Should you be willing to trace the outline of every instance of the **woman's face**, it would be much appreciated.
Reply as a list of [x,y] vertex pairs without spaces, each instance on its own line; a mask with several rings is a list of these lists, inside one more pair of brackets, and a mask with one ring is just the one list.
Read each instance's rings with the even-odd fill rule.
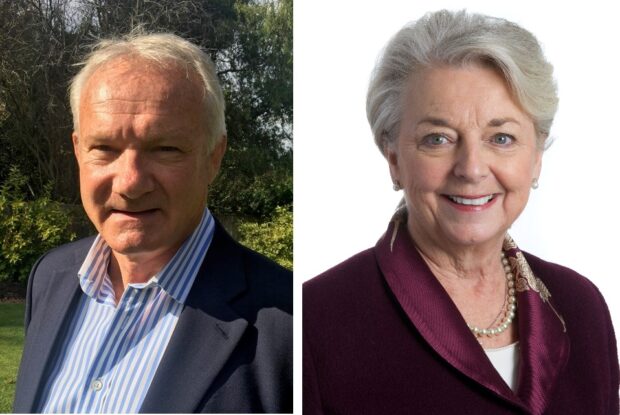
[[501,243],[504,234],[525,207],[533,179],[539,177],[542,153],[537,141],[533,121],[512,98],[507,85],[495,69],[480,65],[468,65],[461,67],[437,67],[417,73],[410,79],[404,100],[399,136],[384,149],[389,163],[392,178],[400,183],[404,190],[409,212],[408,225],[415,239],[428,238],[440,246],[468,246],[487,243]]

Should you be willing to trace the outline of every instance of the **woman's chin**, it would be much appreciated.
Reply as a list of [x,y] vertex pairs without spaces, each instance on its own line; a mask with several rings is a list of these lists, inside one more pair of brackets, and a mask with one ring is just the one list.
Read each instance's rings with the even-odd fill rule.
[[481,246],[491,244],[502,243],[506,230],[507,229],[495,227],[493,228],[486,226],[479,226],[475,227],[458,227],[447,230],[447,232],[443,232],[438,235],[441,238],[443,236],[450,245],[455,246],[462,246],[468,248],[474,247],[478,245]]

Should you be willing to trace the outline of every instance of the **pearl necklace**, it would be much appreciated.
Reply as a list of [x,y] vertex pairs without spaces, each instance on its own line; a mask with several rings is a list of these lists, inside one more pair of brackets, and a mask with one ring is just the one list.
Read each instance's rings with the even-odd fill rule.
[[496,322],[494,320],[488,328],[482,329],[468,324],[468,327],[477,338],[484,336],[493,336],[498,335],[505,331],[512,323],[516,315],[516,304],[514,275],[511,270],[508,260],[503,251],[501,255],[503,268],[507,279],[507,301],[505,301],[500,312],[503,316],[498,325],[494,327],[491,326]]

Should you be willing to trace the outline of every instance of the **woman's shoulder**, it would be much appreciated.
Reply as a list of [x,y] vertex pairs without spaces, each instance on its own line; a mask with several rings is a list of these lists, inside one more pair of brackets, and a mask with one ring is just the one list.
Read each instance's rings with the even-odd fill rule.
[[319,289],[351,283],[350,278],[353,275],[358,275],[376,267],[376,262],[374,254],[374,248],[369,248],[351,257],[307,281],[303,285],[304,291],[309,290]]
[[534,255],[527,252],[523,252],[529,265],[536,277],[540,278],[545,284],[550,284],[555,286],[564,287],[569,290],[585,290],[590,294],[598,293],[596,286],[586,277],[575,271],[565,266],[544,260]]
[[[601,312],[608,314],[608,309],[603,296],[595,285],[586,277],[568,267],[547,261],[529,253],[524,252],[527,261],[535,276],[541,280],[549,291],[553,302],[572,310],[578,309],[582,312],[587,312],[588,309],[597,314]],[[576,309],[575,305],[580,305]]]
[[374,292],[381,287],[382,277],[375,256],[375,248],[370,248],[355,255],[315,277],[303,283],[303,299],[304,309],[313,308],[323,308],[331,304],[339,308],[354,304],[360,297],[368,296],[369,292]]

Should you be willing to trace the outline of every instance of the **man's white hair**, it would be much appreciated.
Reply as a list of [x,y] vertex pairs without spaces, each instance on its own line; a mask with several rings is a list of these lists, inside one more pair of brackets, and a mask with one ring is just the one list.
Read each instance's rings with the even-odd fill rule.
[[208,147],[209,151],[226,135],[225,114],[225,103],[223,93],[212,60],[203,50],[194,44],[176,35],[167,33],[153,34],[144,34],[140,29],[120,38],[102,40],[95,44],[92,50],[81,64],[82,68],[72,80],[69,88],[70,104],[73,116],[74,132],[79,132],[79,105],[83,87],[98,68],[118,58],[133,58],[150,62],[164,66],[172,64],[185,69],[188,73],[195,72],[201,80],[203,85],[203,94],[204,114],[206,118]]

